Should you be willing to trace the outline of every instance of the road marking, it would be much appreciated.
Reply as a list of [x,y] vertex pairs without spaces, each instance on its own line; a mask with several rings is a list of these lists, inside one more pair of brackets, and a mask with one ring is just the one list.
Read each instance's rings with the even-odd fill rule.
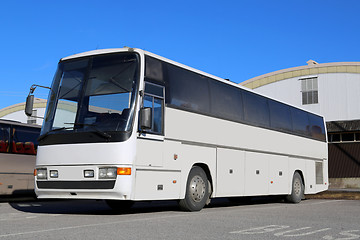
[[356,232],[360,232],[360,230],[350,230],[346,231],[343,231],[338,234],[340,235],[349,237],[347,238],[334,238],[333,236],[329,236],[329,235],[323,237],[323,239],[328,240],[348,240],[359,239],[360,237],[360,235],[354,234],[352,233]]
[[313,227],[305,227],[301,228],[290,230],[283,232],[273,234],[276,236],[292,237],[305,236],[314,234],[320,232],[331,230],[331,228],[325,228],[309,232],[304,232],[296,234],[287,234],[289,233],[296,232],[307,229],[311,229]]
[[270,225],[266,226],[260,227],[248,229],[237,231],[229,232],[232,234],[240,234],[238,233],[245,234],[250,234],[248,235],[254,234],[258,234],[272,232],[277,230],[286,229],[284,228],[289,228],[289,226],[279,225]]
[[[279,237],[297,237],[313,235],[318,233],[327,231],[332,230],[331,228],[327,228],[317,229],[312,231],[306,232],[303,231],[312,229],[312,227],[303,227],[301,228],[293,229],[285,231],[274,233],[274,236]],[[253,228],[230,232],[230,234],[242,234],[246,235],[261,234],[270,233],[288,228],[291,226],[281,225],[268,225],[266,226],[265,226]],[[330,235],[323,236],[322,239],[327,240],[347,240],[360,239],[360,235],[359,235],[355,233],[360,232],[360,230],[346,230],[348,231],[343,231],[338,233],[339,235],[347,237],[345,238],[336,238]],[[288,234],[290,233],[294,233],[296,232],[300,232],[296,234]]]
[[41,230],[32,231],[16,233],[12,233],[8,234],[0,235],[0,238],[8,237],[13,236],[20,236],[24,235],[37,234],[49,232],[65,230],[74,229],[102,226],[110,225],[122,223],[127,223],[141,221],[153,220],[166,219],[180,217],[188,217],[190,213],[186,213],[188,214],[183,214],[167,216],[163,216],[152,218],[150,217],[146,218],[142,218],[130,220],[124,219],[126,220],[103,223],[91,224],[74,226],[57,228]]

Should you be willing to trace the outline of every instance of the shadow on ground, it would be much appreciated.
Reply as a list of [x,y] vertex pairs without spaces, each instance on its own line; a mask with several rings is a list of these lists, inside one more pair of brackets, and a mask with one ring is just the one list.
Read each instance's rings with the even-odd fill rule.
[[[135,214],[159,212],[181,212],[181,211],[176,201],[162,201],[136,202],[131,208],[120,211],[115,211],[108,206],[105,201],[101,200],[38,200],[29,198],[27,199],[14,199],[8,202],[12,208],[22,212],[46,214],[60,214],[95,215],[114,215]],[[211,203],[205,208],[224,208],[237,206],[256,205],[260,205],[283,202],[283,198],[279,197],[257,197],[252,199],[246,198],[238,198],[234,199],[222,198],[212,199]]]

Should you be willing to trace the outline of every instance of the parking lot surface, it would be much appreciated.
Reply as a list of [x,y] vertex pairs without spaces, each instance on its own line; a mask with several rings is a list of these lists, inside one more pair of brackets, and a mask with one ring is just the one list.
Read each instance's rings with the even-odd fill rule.
[[136,203],[132,209],[121,213],[112,211],[103,201],[86,200],[50,201],[14,201],[10,202],[2,201],[0,205],[0,239],[140,239],[262,239],[322,239],[326,240],[345,239],[360,239],[360,200],[336,200],[312,199],[303,201],[299,204],[287,204],[278,199],[266,198],[260,198],[247,203],[233,203],[225,199],[219,199],[213,200],[211,205],[199,212],[184,212],[180,211],[175,201],[165,201],[142,203]]

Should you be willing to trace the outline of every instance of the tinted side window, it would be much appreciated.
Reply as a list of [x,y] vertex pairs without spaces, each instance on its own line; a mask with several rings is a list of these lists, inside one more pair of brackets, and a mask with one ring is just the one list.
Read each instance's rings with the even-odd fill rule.
[[163,65],[161,61],[157,59],[147,56],[145,56],[145,76],[147,79],[151,79],[160,82],[164,82],[164,74],[162,65]]
[[271,128],[272,128],[276,130],[288,131],[286,132],[292,131],[292,121],[291,116],[290,107],[282,103],[271,100],[269,100],[270,118]]
[[167,70],[167,85],[168,89],[166,97],[166,103],[184,109],[206,114],[210,114],[210,101],[208,83],[208,79],[201,75],[195,73],[175,66],[170,64],[166,64]]
[[310,131],[311,137],[318,140],[324,141],[326,140],[324,123],[323,118],[319,116],[311,114],[309,114],[310,126]]
[[0,152],[9,152],[9,144],[10,130],[9,126],[4,125],[0,124]]
[[243,120],[243,106],[241,93],[239,89],[225,84],[214,80],[209,80],[210,91],[211,95],[211,114],[218,117],[227,119],[239,122]]
[[268,127],[270,126],[269,111],[267,100],[266,98],[255,94],[250,92],[247,92],[243,91],[242,96],[243,94],[244,108],[244,120],[249,123],[257,126]]
[[292,108],[291,110],[293,125],[293,129],[294,133],[299,134],[304,136],[308,136],[310,135],[309,132],[310,128],[309,124],[308,113],[295,108]]
[[37,138],[39,137],[40,129],[35,128],[31,128],[20,126],[14,126],[12,132],[13,132],[12,145],[12,151],[13,153],[26,154],[36,154],[37,149],[38,145]]

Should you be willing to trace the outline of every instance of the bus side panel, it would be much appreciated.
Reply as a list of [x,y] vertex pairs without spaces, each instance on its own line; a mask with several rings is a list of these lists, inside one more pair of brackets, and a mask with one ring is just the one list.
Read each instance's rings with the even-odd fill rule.
[[164,142],[163,167],[164,169],[173,170],[179,170],[179,172],[182,168],[182,161],[181,161],[183,156],[182,151],[182,146],[181,142],[175,141],[169,141],[165,140]]
[[175,199],[179,199],[181,181],[180,176],[180,172],[170,171],[160,171],[152,170],[138,169],[136,172],[135,195],[135,200],[156,200]]
[[316,181],[315,168],[315,161],[311,160],[306,160],[306,174],[305,192],[308,194],[312,193],[316,193],[316,184],[315,179]]
[[33,171],[35,167],[35,156],[31,155],[15,154],[0,154],[0,164],[1,168],[0,173],[0,194],[11,194],[17,191],[25,191],[34,189],[34,182]]
[[151,166],[155,167],[155,166],[159,167],[163,165],[163,151],[164,143],[163,141],[159,141],[147,139],[137,139],[137,149],[136,166]]
[[216,197],[242,196],[244,195],[245,177],[245,151],[233,150],[229,149],[217,148],[217,190]]
[[250,152],[246,152],[245,169],[245,196],[267,195],[269,191],[268,176],[269,178],[269,161],[265,155],[261,153]]
[[272,155],[270,155],[267,157],[269,161],[269,178],[268,182],[269,186],[269,194],[272,195],[287,194],[290,187],[289,180],[290,176],[289,175],[289,158],[286,156]]

